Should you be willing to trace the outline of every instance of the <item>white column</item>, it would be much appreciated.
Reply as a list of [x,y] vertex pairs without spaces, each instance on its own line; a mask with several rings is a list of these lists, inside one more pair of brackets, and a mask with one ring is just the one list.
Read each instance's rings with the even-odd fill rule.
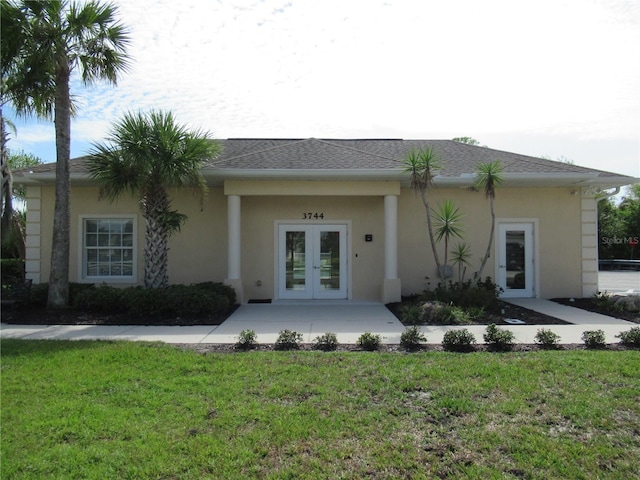
[[398,235],[397,231],[398,225],[397,202],[398,202],[397,196],[393,195],[388,195],[384,197],[384,212],[385,242],[384,253],[385,259],[384,263],[385,267],[382,295],[383,303],[399,302],[401,299],[401,282],[398,276]]
[[239,303],[243,302],[241,275],[241,197],[237,195],[230,195],[227,197],[228,207],[228,267],[227,278],[224,282],[233,287],[236,291],[237,296]]
[[397,196],[388,195],[384,197],[385,227],[385,279],[394,279],[398,277],[397,270],[397,254],[398,250],[397,235]]

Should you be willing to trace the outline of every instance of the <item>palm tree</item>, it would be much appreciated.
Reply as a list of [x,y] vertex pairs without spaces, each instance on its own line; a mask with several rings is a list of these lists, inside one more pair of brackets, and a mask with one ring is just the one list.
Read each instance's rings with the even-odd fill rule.
[[491,252],[495,230],[495,216],[494,203],[496,188],[503,183],[503,178],[502,174],[503,168],[502,164],[498,160],[490,162],[479,164],[476,173],[476,179],[474,183],[474,188],[483,190],[490,203],[491,221],[491,226],[488,244],[486,251],[479,270],[476,275],[478,278],[482,278],[482,274]]
[[444,278],[451,276],[448,264],[448,255],[449,241],[451,237],[462,237],[462,230],[460,226],[462,215],[459,208],[451,200],[447,199],[438,204],[438,209],[434,211],[435,220],[438,224],[436,231],[436,241],[441,241],[444,237],[445,247],[443,271],[441,273],[441,277]]
[[[70,93],[70,78],[74,70],[79,70],[82,81],[87,85],[101,78],[115,84],[118,75],[128,67],[125,55],[128,37],[124,27],[115,20],[116,9],[113,5],[90,1],[84,4],[69,3],[65,0],[25,0],[17,1],[2,0],[3,26],[2,40],[4,49],[6,39],[10,43],[11,61],[5,65],[9,65],[8,74],[3,73],[3,92],[19,113],[32,114],[49,119],[53,118],[56,132],[56,182],[52,249],[47,307],[56,309],[68,307],[69,248],[70,234],[69,163],[70,157],[70,120],[73,110]],[[4,22],[11,27],[5,36]]]
[[466,268],[469,264],[469,260],[471,256],[471,250],[469,246],[464,242],[455,245],[454,249],[451,251],[452,257],[452,263],[458,266],[458,284],[462,285],[464,281],[464,277]]
[[172,114],[154,111],[148,114],[129,113],[113,126],[106,143],[95,144],[88,162],[88,170],[92,178],[96,179],[101,186],[101,195],[113,201],[127,191],[138,196],[141,212],[146,224],[144,259],[145,268],[144,285],[150,288],[162,288],[168,285],[167,265],[168,239],[171,233],[178,231],[187,218],[172,208],[166,187],[195,187],[203,200],[207,190],[206,184],[200,170],[204,162],[215,156],[219,150],[218,143],[210,139],[207,133],[199,131],[191,131],[175,122]]
[[434,170],[440,169],[441,165],[437,154],[432,147],[428,147],[410,151],[404,158],[405,172],[410,174],[411,188],[415,193],[419,193],[425,208],[426,212],[428,231],[431,246],[438,273],[441,274],[442,270],[442,265],[440,261],[436,247],[436,242],[433,231],[431,215],[431,210],[428,199],[427,192],[433,183],[434,174]]

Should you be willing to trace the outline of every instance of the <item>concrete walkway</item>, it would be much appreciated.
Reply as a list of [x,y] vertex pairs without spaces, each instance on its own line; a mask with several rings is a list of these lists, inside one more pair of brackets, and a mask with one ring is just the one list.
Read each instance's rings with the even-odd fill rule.
[[[122,326],[66,325],[18,325],[0,324],[0,338],[18,338],[40,340],[109,340],[158,341],[167,343],[232,344],[236,342],[241,331],[247,329],[256,331],[258,343],[274,343],[280,330],[289,329],[302,333],[304,343],[311,343],[315,337],[328,332],[336,333],[339,343],[354,344],[362,333],[367,331],[381,335],[383,343],[398,344],[404,327],[384,305],[376,304],[305,305],[252,304],[241,306],[220,326]],[[505,327],[514,332],[517,343],[534,343],[534,337],[540,328],[550,329],[559,335],[563,344],[582,343],[581,336],[584,331],[603,329],[608,343],[618,342],[615,335],[628,330],[635,324],[603,315],[593,316],[582,310],[562,306],[549,301],[537,299],[509,300],[515,304],[571,322],[574,325],[516,325]],[[486,327],[481,325],[460,327],[432,326],[421,326],[429,344],[440,344],[446,331],[452,329],[468,328],[481,344]]]

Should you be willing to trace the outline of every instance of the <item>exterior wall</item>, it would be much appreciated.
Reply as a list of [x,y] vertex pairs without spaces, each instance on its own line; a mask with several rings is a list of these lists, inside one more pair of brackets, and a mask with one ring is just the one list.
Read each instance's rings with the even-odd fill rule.
[[[189,217],[181,231],[171,236],[169,243],[169,261],[168,270],[170,283],[192,283],[204,281],[223,281],[226,273],[226,201],[221,188],[211,189],[202,210],[199,199],[190,191],[170,192],[174,207]],[[144,278],[144,243],[145,223],[139,211],[137,199],[126,194],[116,201],[99,200],[98,189],[94,187],[73,187],[71,193],[70,266],[70,282],[81,282],[80,273],[81,251],[82,246],[80,216],[85,215],[130,215],[137,218],[137,279],[135,283],[141,285]],[[48,282],[50,267],[50,249],[53,226],[53,217],[55,190],[53,186],[41,187],[41,225],[40,282]],[[118,282],[119,286],[127,283]]]
[[[384,213],[383,196],[363,197],[267,196],[242,196],[242,276],[245,299],[274,299],[276,267],[275,261],[276,239],[276,221],[284,221],[292,223],[318,223],[303,220],[303,212],[316,212],[323,213],[323,223],[337,223],[341,221],[351,221],[350,243],[351,250],[348,254],[352,275],[350,284],[352,288],[351,298],[355,300],[379,301],[384,275]],[[373,242],[365,242],[365,234],[373,234]]]
[[[534,247],[538,254],[533,260],[539,264],[539,275],[535,295],[542,298],[582,296],[582,255],[581,234],[583,227],[581,219],[581,199],[566,188],[499,188],[496,194],[495,205],[496,218],[509,221],[537,220],[539,232],[534,232],[534,237],[539,244]],[[402,280],[402,295],[419,293],[438,284],[435,263],[432,258],[426,223],[425,209],[419,196],[403,189],[399,202],[399,275]],[[489,202],[481,192],[473,192],[467,189],[434,189],[429,192],[429,200],[432,207],[436,207],[438,202],[450,197],[463,212],[464,241],[472,248],[472,265],[467,271],[466,279],[471,278],[478,269],[487,246],[490,230],[490,218]],[[495,238],[491,254],[482,276],[496,278],[495,247]],[[443,248],[440,244],[439,252],[441,261],[445,262]],[[455,239],[450,243],[454,244],[461,240]],[[454,277],[458,273],[454,267]]]
[[[320,195],[307,194],[279,196],[269,192],[264,195],[246,195],[241,197],[241,273],[245,300],[274,298],[276,269],[276,220],[302,224],[304,212],[324,213],[324,223],[349,221],[351,225],[348,256],[350,264],[350,299],[364,301],[380,301],[384,275],[384,195],[401,193],[398,199],[398,275],[401,280],[403,295],[418,293],[438,282],[427,233],[425,211],[420,198],[408,190],[385,186],[374,195],[375,184],[364,190],[350,189],[349,182],[335,182],[335,189],[327,182],[317,182],[322,191]],[[588,236],[596,224],[591,225],[592,215],[587,211],[590,204],[567,188],[502,188],[497,191],[495,209],[497,218],[511,221],[536,220],[536,259],[540,267],[535,295],[543,298],[560,297],[581,297],[583,293],[583,262],[591,253]],[[189,191],[171,192],[175,208],[189,217],[182,230],[170,237],[169,278],[171,283],[191,283],[205,281],[223,281],[227,275],[227,198],[222,188],[212,188],[202,210],[198,199]],[[79,219],[81,215],[131,214],[137,216],[137,283],[141,285],[143,278],[144,223],[135,198],[124,196],[115,203],[98,199],[98,189],[93,187],[73,187],[71,198],[71,281],[78,281],[81,243]],[[463,213],[464,240],[472,249],[472,265],[467,272],[467,280],[477,270],[487,245],[490,228],[489,202],[482,193],[457,188],[453,189],[434,189],[429,192],[432,206],[446,198],[453,199]],[[39,222],[30,222],[27,227],[31,232],[29,246],[35,256],[39,234],[39,273],[36,267],[37,259],[32,259],[32,275],[39,274],[41,283],[48,281],[53,217],[54,186],[30,188],[34,194],[32,220],[39,205]],[[496,279],[495,240],[492,253],[483,275]],[[365,242],[365,233],[373,236],[373,242]]]

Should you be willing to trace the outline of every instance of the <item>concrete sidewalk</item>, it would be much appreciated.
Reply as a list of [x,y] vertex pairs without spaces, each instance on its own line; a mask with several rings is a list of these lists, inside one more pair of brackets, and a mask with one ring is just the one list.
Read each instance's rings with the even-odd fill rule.
[[[0,324],[0,338],[18,338],[40,340],[108,340],[159,341],[167,343],[232,344],[236,342],[241,331],[247,329],[256,331],[258,343],[274,343],[280,331],[285,329],[294,330],[303,334],[303,342],[310,343],[316,337],[328,332],[336,333],[339,343],[354,344],[360,335],[366,331],[381,335],[383,344],[398,344],[404,327],[386,307],[379,304],[301,305],[251,304],[241,306],[222,325],[178,326],[25,325]],[[586,315],[585,311],[570,307],[557,308],[555,303],[538,299],[512,300],[512,302],[546,314],[553,307],[554,316],[573,323],[573,325],[515,325],[499,328],[507,328],[513,332],[518,343],[534,343],[534,337],[540,328],[549,329],[560,335],[562,344],[583,343],[581,337],[584,330],[604,330],[608,344],[617,342],[616,335],[633,327],[633,323],[601,315],[597,317]],[[459,327],[441,326],[421,326],[429,344],[441,344],[446,330],[466,328],[473,333],[479,344],[486,329],[484,325]]]

